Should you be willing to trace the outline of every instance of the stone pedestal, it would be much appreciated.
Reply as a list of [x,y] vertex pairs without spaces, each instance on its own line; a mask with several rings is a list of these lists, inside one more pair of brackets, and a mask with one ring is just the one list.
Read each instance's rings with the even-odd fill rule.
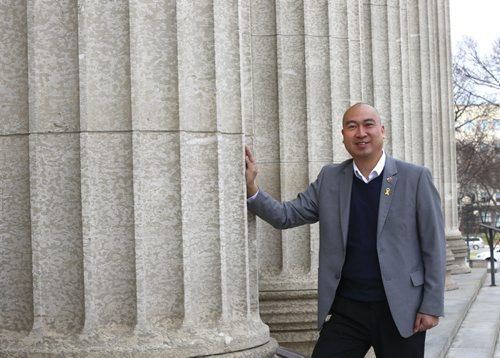
[[272,335],[282,346],[297,352],[311,353],[318,338],[317,317],[317,290],[301,290],[297,291],[261,291],[260,297],[261,305],[261,318],[268,324],[272,330]]
[[450,248],[453,253],[454,258],[451,273],[454,274],[459,274],[470,273],[471,269],[468,264],[466,259],[467,257],[467,247],[463,240],[460,232],[457,232],[454,234],[447,235],[447,242]]

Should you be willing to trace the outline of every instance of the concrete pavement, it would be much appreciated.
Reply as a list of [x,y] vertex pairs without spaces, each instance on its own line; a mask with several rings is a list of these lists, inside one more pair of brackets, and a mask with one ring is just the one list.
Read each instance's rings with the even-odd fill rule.
[[428,332],[425,358],[500,358],[500,347],[496,347],[498,338],[500,323],[500,286],[490,287],[490,275],[486,273],[486,268],[473,269],[471,273],[452,276],[459,286],[458,290],[445,292],[445,317],[441,319],[438,326]]

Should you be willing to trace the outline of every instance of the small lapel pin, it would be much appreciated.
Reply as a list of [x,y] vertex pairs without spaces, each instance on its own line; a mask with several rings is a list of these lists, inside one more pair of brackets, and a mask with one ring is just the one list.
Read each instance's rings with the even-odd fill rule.
[[384,194],[385,196],[389,196],[390,194],[390,188],[386,188]]
[[387,180],[387,182],[391,184],[393,180],[393,178],[392,177],[388,177]]

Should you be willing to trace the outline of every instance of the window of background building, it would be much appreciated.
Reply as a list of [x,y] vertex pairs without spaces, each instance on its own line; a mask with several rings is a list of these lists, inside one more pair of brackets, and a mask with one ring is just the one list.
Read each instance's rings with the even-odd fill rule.
[[500,135],[500,119],[494,119],[494,123],[493,126],[495,131],[497,135]]
[[481,212],[481,221],[484,223],[491,223],[491,213],[489,212]]

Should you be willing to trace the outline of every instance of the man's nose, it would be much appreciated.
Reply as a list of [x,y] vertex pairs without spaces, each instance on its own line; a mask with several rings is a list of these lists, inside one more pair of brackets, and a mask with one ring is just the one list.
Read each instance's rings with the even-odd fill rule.
[[364,137],[366,134],[366,132],[362,126],[359,126],[356,131],[356,136],[360,137]]

